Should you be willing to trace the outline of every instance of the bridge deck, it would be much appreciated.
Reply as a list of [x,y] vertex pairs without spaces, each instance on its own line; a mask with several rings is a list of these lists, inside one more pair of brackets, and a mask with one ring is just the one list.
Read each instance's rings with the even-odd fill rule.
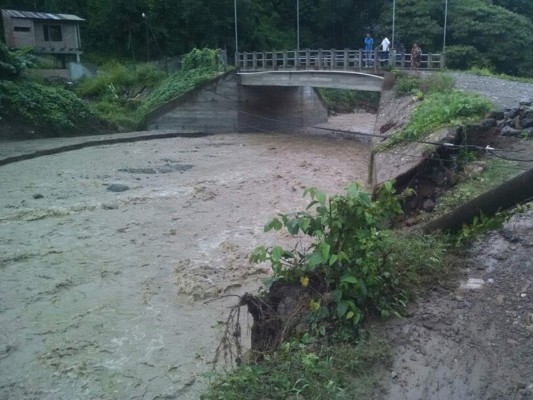
[[[400,69],[409,69],[411,65],[411,55],[407,53],[397,53],[396,51],[384,52],[376,50],[367,52],[363,50],[352,50],[348,49],[342,50],[313,50],[308,49],[304,50],[278,51],[266,52],[236,53],[235,64],[239,70],[244,71],[289,70],[317,70],[354,71],[377,72],[384,69],[391,64]],[[442,54],[422,54],[419,70],[436,70],[444,68],[445,60]]]

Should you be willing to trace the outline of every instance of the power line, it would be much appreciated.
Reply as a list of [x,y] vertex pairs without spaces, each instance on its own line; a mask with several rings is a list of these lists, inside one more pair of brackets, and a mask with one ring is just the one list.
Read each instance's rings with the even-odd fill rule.
[[[533,162],[533,160],[528,160],[506,157],[495,153],[495,151],[504,152],[510,152],[514,153],[522,151],[523,149],[519,150],[503,149],[495,148],[488,146],[484,147],[476,145],[461,144],[457,144],[445,142],[438,142],[416,139],[410,139],[396,138],[394,139],[407,144],[416,143],[432,145],[441,147],[442,146],[457,149],[469,149],[486,152],[499,158],[510,161],[521,162]],[[357,131],[349,131],[340,129],[315,126],[310,126],[309,128],[352,135],[356,135],[373,138],[380,138],[384,141],[393,138],[390,136]],[[256,118],[276,122],[287,127],[301,128],[301,126],[287,121],[246,112],[241,110],[236,110],[240,113],[255,117]],[[297,117],[290,117],[296,120]]]

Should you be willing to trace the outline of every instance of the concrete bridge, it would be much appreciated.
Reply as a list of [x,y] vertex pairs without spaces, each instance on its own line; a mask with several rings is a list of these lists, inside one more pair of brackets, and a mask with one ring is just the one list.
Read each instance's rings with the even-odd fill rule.
[[381,91],[381,87],[383,82],[383,77],[376,75],[365,73],[349,71],[326,71],[322,70],[314,71],[309,70],[287,71],[278,71],[252,72],[239,72],[238,75],[240,85],[245,86],[254,86],[259,87],[264,86],[277,87],[275,86],[292,87],[312,87],[345,89],[367,91]]
[[[312,88],[333,88],[370,91],[380,91],[383,79],[382,75],[390,64],[400,68],[409,68],[411,63],[410,54],[386,53],[377,51],[365,52],[361,50],[303,50],[297,51],[238,53],[235,60],[237,72],[230,72],[199,89],[175,99],[149,114],[146,121],[148,129],[166,129],[178,132],[188,132],[217,133],[247,131],[290,131],[294,129],[327,121],[327,110]],[[437,70],[444,67],[444,57],[439,54],[423,54],[419,70]]]

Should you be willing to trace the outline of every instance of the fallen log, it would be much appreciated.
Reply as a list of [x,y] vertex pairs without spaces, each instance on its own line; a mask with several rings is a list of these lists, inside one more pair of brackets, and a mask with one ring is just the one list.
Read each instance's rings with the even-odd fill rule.
[[476,216],[479,217],[482,213],[487,216],[494,216],[498,211],[502,211],[533,198],[533,168],[532,168],[490,190],[456,208],[451,212],[432,221],[423,226],[422,230],[427,233],[439,230],[442,231],[457,231],[465,224],[470,224]]

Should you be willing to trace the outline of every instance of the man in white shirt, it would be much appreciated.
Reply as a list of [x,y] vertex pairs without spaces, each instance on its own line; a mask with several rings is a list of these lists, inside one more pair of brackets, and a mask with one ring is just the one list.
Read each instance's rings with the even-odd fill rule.
[[388,53],[389,47],[391,43],[387,37],[388,36],[385,36],[382,41],[380,45],[381,46],[381,50],[379,56],[381,66],[384,66],[388,60]]
[[387,37],[388,36],[385,36],[381,43],[382,51],[387,52],[391,43]]

